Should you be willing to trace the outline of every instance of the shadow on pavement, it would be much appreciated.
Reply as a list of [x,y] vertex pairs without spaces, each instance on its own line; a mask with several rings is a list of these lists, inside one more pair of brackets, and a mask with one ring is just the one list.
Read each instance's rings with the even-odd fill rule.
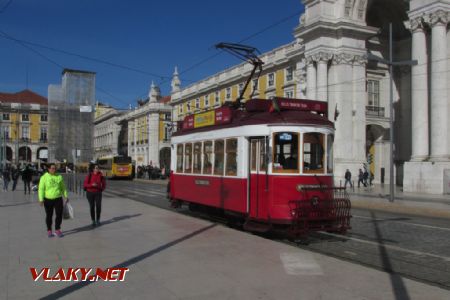
[[[217,226],[217,224],[212,224],[202,228],[184,236],[180,238],[167,243],[151,250],[142,254],[129,259],[114,266],[111,268],[124,268],[139,262],[180,243],[204,232]],[[68,287],[62,289],[46,296],[39,299],[58,299],[87,286],[96,282],[94,281],[80,281]]]
[[384,245],[385,242],[382,236],[377,219],[374,212],[371,212],[371,216],[373,220],[373,223],[376,237],[378,241],[380,257],[383,269],[389,272],[391,284],[395,299],[402,300],[409,300],[410,297],[403,281],[402,277],[394,272],[392,266],[390,258],[385,246]]
[[[143,215],[141,214],[135,214],[133,215],[126,215],[112,218],[101,222],[101,226],[105,226],[110,224],[132,218],[137,217]],[[82,232],[93,230],[96,228],[91,225],[91,224],[84,226],[65,231],[64,232],[65,236]]]

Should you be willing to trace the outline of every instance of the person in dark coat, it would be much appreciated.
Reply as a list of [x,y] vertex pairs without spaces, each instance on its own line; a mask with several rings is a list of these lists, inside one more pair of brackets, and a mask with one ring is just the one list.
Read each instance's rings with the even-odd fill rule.
[[358,180],[358,188],[360,188],[360,184],[362,183],[365,187],[367,185],[364,182],[364,174],[362,170],[363,169],[359,169]]
[[353,187],[351,180],[351,177],[352,175],[350,171],[349,170],[348,168],[345,173],[345,182],[344,187],[346,188],[348,182],[350,186],[352,189]]
[[11,171],[11,177],[13,182],[12,191],[15,191],[20,174],[19,168],[15,166],[14,165]]
[[26,165],[25,169],[22,172],[22,180],[24,183],[24,193],[26,194],[28,189],[28,192],[30,195],[31,191],[31,183],[32,179],[33,171],[30,166],[31,165]]
[[11,172],[9,167],[7,165],[2,172],[3,182],[3,190],[6,191],[8,190],[8,186],[10,181],[11,181]]

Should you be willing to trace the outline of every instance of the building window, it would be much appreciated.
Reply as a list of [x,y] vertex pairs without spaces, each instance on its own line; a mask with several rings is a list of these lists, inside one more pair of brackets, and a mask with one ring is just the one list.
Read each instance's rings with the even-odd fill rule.
[[226,100],[230,100],[231,98],[231,87],[227,87],[229,88],[226,88]]
[[216,105],[220,104],[220,96],[219,91],[216,91],[215,94],[215,103]]
[[195,107],[196,109],[200,109],[200,100],[198,97],[195,101]]
[[46,142],[47,140],[47,127],[41,127],[40,130],[40,141],[42,142]]
[[239,96],[241,94],[244,87],[244,83],[240,83],[238,86]]
[[191,110],[191,105],[190,101],[188,102],[187,103],[187,112],[190,112]]
[[209,95],[205,95],[204,101],[204,105],[206,108],[209,107],[210,103],[209,102]]
[[46,114],[42,114],[40,117],[41,122],[47,122],[48,120],[48,115]]
[[179,113],[182,114],[183,112],[183,105],[181,105],[183,104],[179,105]]
[[29,121],[29,114],[22,114],[22,121]]
[[273,87],[275,84],[275,74],[273,73],[269,73],[267,77],[268,82],[267,80],[268,87]]
[[368,92],[368,106],[377,107],[381,106],[380,105],[380,100],[379,102],[380,96],[380,88],[379,81],[377,80],[368,80],[368,88],[367,86]]
[[10,114],[8,113],[3,113],[2,116],[2,120],[7,121],[11,120],[10,119]]
[[21,138],[24,139],[28,139],[29,137],[29,127],[27,126],[23,126],[22,129],[22,133]]
[[287,82],[288,82],[293,80],[293,68],[291,67],[289,67],[285,69],[285,77]]
[[294,90],[286,90],[284,94],[286,98],[294,98],[293,91]]
[[10,128],[8,127],[3,127],[3,135],[4,139],[9,139],[10,134],[9,133]]

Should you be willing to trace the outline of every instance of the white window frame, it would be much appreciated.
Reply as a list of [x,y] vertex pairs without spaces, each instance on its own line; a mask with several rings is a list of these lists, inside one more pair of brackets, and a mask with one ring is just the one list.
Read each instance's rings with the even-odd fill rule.
[[231,87],[227,87],[226,90],[226,100],[231,100]]
[[220,104],[220,95],[219,91],[216,91],[214,95],[215,99],[214,98],[215,104]]
[[21,138],[24,139],[29,139],[30,133],[29,126],[22,126],[21,131]]
[[290,66],[285,69],[285,78],[286,82],[291,82],[293,80],[294,68],[291,66]]
[[267,76],[267,86],[268,88],[272,88],[275,87],[276,84],[275,79],[275,74],[273,71],[272,73],[268,73]]
[[374,79],[372,78],[367,80],[367,95],[368,93],[367,100],[367,106],[374,107],[380,107],[380,95],[381,97],[380,90],[381,92],[380,85],[380,80]]
[[200,98],[196,98],[195,101],[195,109],[198,110],[200,109]]
[[205,107],[209,107],[210,106],[209,99],[209,95],[205,95],[204,98],[204,105]]

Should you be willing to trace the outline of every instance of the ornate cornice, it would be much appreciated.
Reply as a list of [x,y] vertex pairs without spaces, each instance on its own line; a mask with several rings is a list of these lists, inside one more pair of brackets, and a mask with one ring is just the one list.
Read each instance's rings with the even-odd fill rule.
[[319,62],[327,62],[332,59],[333,55],[332,53],[326,52],[319,52],[312,55],[314,61]]
[[423,31],[424,31],[424,24],[423,19],[422,17],[419,17],[412,19],[409,21],[410,29],[412,33]]
[[306,66],[308,66],[314,63],[315,60],[313,56],[311,55],[312,56],[308,56],[305,58]]
[[447,11],[442,10],[438,10],[432,13],[431,13],[424,18],[427,23],[432,27],[441,25],[442,26],[446,26],[448,23],[449,19],[449,15]]
[[335,54],[333,57],[332,64],[336,65],[347,64],[351,65],[354,61],[355,55],[347,53],[338,53],[340,54]]
[[363,66],[365,67],[368,61],[367,56],[368,55],[355,55],[353,60],[353,64],[359,66]]

